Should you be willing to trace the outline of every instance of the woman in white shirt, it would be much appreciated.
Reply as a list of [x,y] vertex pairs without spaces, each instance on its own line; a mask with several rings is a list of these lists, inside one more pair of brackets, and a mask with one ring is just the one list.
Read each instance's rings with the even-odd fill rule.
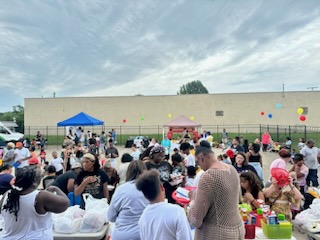
[[138,222],[143,211],[149,202],[144,196],[142,192],[138,191],[135,184],[136,179],[138,178],[140,174],[147,170],[145,165],[142,161],[138,160],[131,162],[126,173],[126,180],[127,182],[117,188],[112,198],[108,212],[108,218],[110,222],[115,222],[115,228],[112,235],[112,240],[139,240],[140,238],[139,231]]
[[20,169],[17,173],[15,183],[12,187],[13,189],[5,193],[0,204],[1,214],[4,219],[4,232],[1,239],[20,240],[26,239],[53,240],[52,228],[53,230],[51,212],[56,213],[64,212],[69,207],[69,199],[58,187],[50,186],[44,191],[40,191],[36,190],[41,178],[41,173],[39,169],[32,166],[27,166]]
[[118,170],[118,174],[120,178],[119,186],[120,185],[121,185],[125,183],[126,181],[126,175],[128,167],[130,163],[133,159],[133,158],[130,154],[127,153],[123,154],[123,155],[121,159],[121,163]]

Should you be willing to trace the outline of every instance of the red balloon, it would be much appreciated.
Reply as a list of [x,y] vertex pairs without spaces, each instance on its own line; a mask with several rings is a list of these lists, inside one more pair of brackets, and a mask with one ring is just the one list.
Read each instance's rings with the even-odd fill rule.
[[278,185],[282,187],[283,187],[289,184],[289,175],[288,171],[284,170],[286,169],[278,168],[272,168],[271,171],[271,176],[276,179]]
[[306,120],[306,116],[302,115],[301,114],[300,119],[301,121],[305,121]]
[[123,123],[126,123],[126,119],[123,119]]
[[259,114],[263,115],[266,113],[262,112]]

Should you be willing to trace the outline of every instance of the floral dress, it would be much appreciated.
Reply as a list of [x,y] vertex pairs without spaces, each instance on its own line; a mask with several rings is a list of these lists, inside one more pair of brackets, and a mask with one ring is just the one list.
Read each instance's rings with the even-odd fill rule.
[[290,190],[291,191],[281,191],[280,193],[274,192],[272,192],[271,196],[267,199],[266,204],[270,205],[271,211],[273,211],[277,214],[284,214],[286,218],[286,220],[291,221],[291,205],[295,205],[298,204],[294,197],[294,192]]

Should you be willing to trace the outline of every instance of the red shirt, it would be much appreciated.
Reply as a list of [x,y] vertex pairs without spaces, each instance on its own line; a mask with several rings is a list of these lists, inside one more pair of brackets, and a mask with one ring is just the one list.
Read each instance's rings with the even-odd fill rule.
[[171,140],[173,135],[172,131],[169,131],[167,134],[168,139],[170,139]]
[[193,141],[196,142],[198,141],[199,137],[199,135],[197,131],[194,131],[193,134]]

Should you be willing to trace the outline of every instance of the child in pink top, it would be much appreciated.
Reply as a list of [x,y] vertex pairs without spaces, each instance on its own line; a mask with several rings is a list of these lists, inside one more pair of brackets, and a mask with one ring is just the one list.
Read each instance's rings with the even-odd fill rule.
[[294,164],[290,171],[290,175],[297,181],[297,186],[301,193],[304,194],[306,185],[306,179],[309,172],[309,170],[307,166],[304,163],[303,155],[298,153],[294,156],[293,160]]
[[270,177],[271,175],[271,170],[274,168],[279,168],[287,170],[286,169],[286,165],[291,159],[291,154],[288,150],[284,149],[281,149],[278,154],[279,154],[280,158],[277,159],[272,162],[270,168]]

